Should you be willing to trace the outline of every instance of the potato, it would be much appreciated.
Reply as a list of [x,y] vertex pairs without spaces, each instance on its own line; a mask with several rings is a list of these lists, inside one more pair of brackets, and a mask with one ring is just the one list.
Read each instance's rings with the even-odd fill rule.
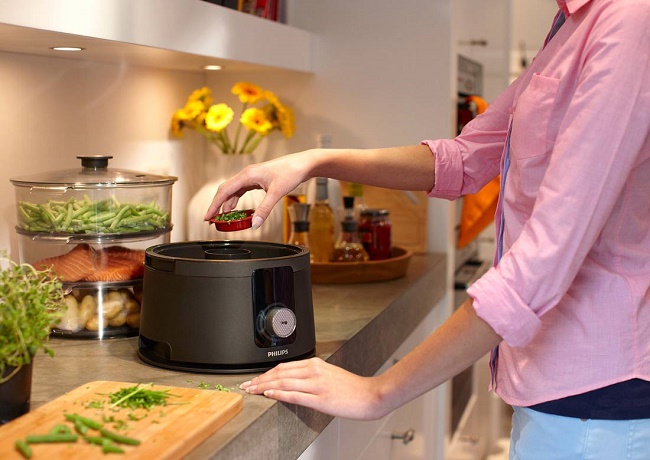
[[64,300],[67,308],[65,312],[59,323],[56,327],[62,329],[70,331],[75,332],[79,331],[82,327],[80,322],[79,313],[79,305],[77,299],[73,295],[69,294],[64,297]]
[[116,317],[123,309],[124,305],[121,298],[118,300],[109,300],[105,301],[99,306],[98,310],[101,311],[101,315],[106,319],[109,320]]
[[127,319],[126,320],[128,325],[133,328],[139,328],[140,324],[140,318],[141,314],[139,312],[137,313],[131,313],[127,315]]
[[91,317],[97,314],[97,304],[95,298],[91,295],[86,295],[82,300],[79,306],[79,322],[81,325],[85,325]]
[[124,309],[129,313],[133,313],[140,312],[140,304],[134,299],[130,299],[126,301],[124,305]]
[[123,302],[124,298],[121,292],[117,291],[109,291],[105,297],[104,296],[104,301],[119,301]]
[[122,296],[125,301],[129,300],[130,299],[135,299],[134,293],[129,289],[127,288],[122,288],[117,291],[122,295]]
[[127,313],[125,310],[121,310],[116,317],[109,319],[108,321],[108,325],[114,327],[120,327],[126,325]]
[[95,315],[88,319],[88,320],[85,325],[86,329],[90,331],[96,331],[103,330],[106,324],[104,319],[97,315]]

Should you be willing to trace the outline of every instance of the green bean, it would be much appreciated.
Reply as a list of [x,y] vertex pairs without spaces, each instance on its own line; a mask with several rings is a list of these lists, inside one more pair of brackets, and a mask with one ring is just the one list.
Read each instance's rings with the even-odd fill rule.
[[16,440],[15,445],[16,449],[20,452],[23,457],[28,459],[32,457],[32,451],[28,444],[23,440]]
[[45,435],[28,435],[25,440],[28,444],[41,443],[48,443],[71,442],[75,442],[78,440],[78,436],[74,434],[47,434]]
[[84,438],[83,439],[89,443],[102,446],[108,443],[112,443],[110,439],[102,436],[84,436]]
[[26,230],[42,232],[95,233],[117,233],[153,230],[163,228],[171,221],[169,213],[161,209],[152,201],[150,205],[121,203],[113,196],[109,199],[93,203],[86,195],[83,200],[72,198],[66,202],[52,200],[39,205],[23,201],[19,203],[18,215],[21,227]]
[[131,208],[131,206],[130,205],[126,205],[120,210],[115,218],[115,220],[110,224],[110,228],[112,229],[116,229],[122,219],[127,212],[130,212]]
[[125,452],[122,448],[111,443],[112,444],[106,444],[102,445],[102,452],[105,453],[119,453],[121,454]]
[[67,214],[64,221],[63,220],[62,229],[64,229],[68,228],[70,224],[73,217],[73,208],[71,203],[70,202],[67,206]]
[[129,217],[123,219],[122,222],[125,225],[129,225],[129,224],[141,222],[146,221],[152,218],[153,217],[149,214],[144,214],[144,215]]
[[103,427],[103,423],[94,420],[77,414],[64,414],[65,418],[69,421],[74,422],[78,421],[83,424],[93,429],[98,430]]
[[85,206],[78,207],[74,212],[72,218],[73,216],[73,219],[78,217],[84,214],[91,209],[89,205],[83,205]]
[[102,427],[99,431],[104,437],[111,439],[111,440],[121,444],[134,445],[139,445],[141,441],[137,439],[121,435],[110,431]]
[[86,435],[87,432],[89,428],[87,425],[78,420],[75,420],[74,423],[75,428],[78,433],[83,436]]
[[50,430],[49,434],[71,434],[71,429],[66,425],[62,424],[58,424]]

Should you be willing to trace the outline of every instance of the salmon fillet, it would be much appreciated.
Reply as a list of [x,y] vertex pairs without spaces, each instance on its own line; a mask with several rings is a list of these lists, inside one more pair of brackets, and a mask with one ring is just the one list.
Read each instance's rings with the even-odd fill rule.
[[92,274],[95,269],[94,261],[95,257],[94,251],[88,244],[79,244],[66,254],[59,256],[44,259],[33,264],[36,269],[41,270],[52,268],[53,272],[61,281],[70,282],[79,281]]
[[144,266],[145,250],[134,250],[120,246],[113,246],[96,251],[87,244],[79,244],[66,254],[60,256],[43,259],[32,265],[40,271],[51,267],[55,275],[63,282],[87,281],[91,282],[104,281],[102,282],[125,281],[142,278],[144,274]]
[[99,256],[107,255],[110,257],[117,257],[134,261],[143,264],[145,260],[145,250],[135,250],[131,249],[121,246],[110,246],[99,251]]
[[141,278],[144,274],[144,250],[133,250],[126,248],[117,246],[113,246],[97,251],[95,262],[96,270],[91,274],[85,277],[82,281],[102,281],[106,282],[119,281],[124,281]]

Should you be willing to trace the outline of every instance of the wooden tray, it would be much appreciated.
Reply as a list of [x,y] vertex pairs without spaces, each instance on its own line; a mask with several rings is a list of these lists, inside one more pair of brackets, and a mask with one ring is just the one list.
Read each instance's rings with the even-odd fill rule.
[[405,275],[412,256],[412,252],[401,247],[393,246],[390,259],[362,262],[315,263],[310,266],[311,278],[312,284],[347,284],[373,282],[389,280],[399,278]]
[[[187,454],[242,410],[243,398],[239,393],[199,389],[159,386],[150,387],[155,390],[168,390],[176,396],[169,399],[170,404],[152,409],[148,412],[142,408],[132,411],[128,409],[113,412],[108,409],[94,409],[86,407],[88,402],[103,399],[107,394],[137,384],[125,382],[96,381],[87,383],[40,407],[0,427],[0,459],[23,459],[14,446],[15,441],[34,434],[45,434],[58,424],[73,425],[65,420],[64,413],[76,413],[101,422],[107,415],[126,422],[126,428],[118,430],[106,422],[105,427],[114,432],[141,440],[141,444],[137,446],[120,445],[125,451],[124,455],[103,455],[100,447],[80,440],[75,443],[30,444],[35,460],[108,458],[151,459],[178,459]],[[129,412],[137,416],[135,421],[128,417]]]

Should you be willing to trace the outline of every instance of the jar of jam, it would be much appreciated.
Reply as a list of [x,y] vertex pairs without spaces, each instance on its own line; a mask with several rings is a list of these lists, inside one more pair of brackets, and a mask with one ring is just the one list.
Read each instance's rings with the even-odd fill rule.
[[361,241],[371,260],[380,260],[390,258],[392,245],[391,234],[391,224],[389,216],[389,211],[386,209],[368,209],[363,210],[360,214],[359,229],[358,229]]

